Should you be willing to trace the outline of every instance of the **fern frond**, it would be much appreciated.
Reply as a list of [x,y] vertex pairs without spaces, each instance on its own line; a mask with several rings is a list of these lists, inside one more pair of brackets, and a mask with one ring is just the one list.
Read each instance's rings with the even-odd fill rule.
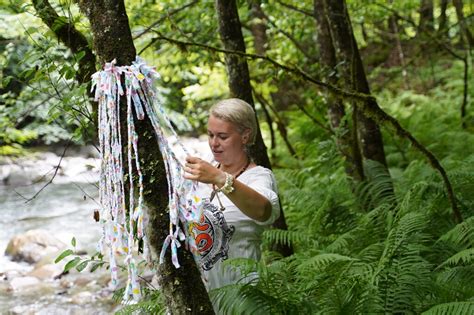
[[218,306],[220,312],[231,315],[248,314],[272,314],[273,306],[275,303],[274,298],[264,294],[253,285],[245,284],[247,285],[235,284],[231,284],[210,292],[210,296],[213,304]]
[[330,264],[334,264],[338,262],[345,262],[354,261],[355,259],[351,257],[333,253],[323,253],[312,257],[301,263],[298,268],[299,273],[306,272],[309,270],[320,270]]
[[424,315],[449,315],[453,314],[462,315],[469,315],[474,314],[474,302],[452,302],[450,303],[445,303],[437,305],[422,313]]
[[271,229],[269,230],[265,230],[262,235],[263,241],[267,242],[286,245],[293,245],[304,242],[305,243],[316,242],[311,239],[309,235],[303,231],[294,231],[275,229]]
[[474,264],[474,248],[468,248],[457,253],[449,258],[444,262],[440,265],[440,268],[446,266],[446,265],[450,266],[454,266],[462,264],[465,265],[470,264]]
[[458,224],[453,228],[449,231],[440,237],[439,240],[440,241],[450,242],[463,248],[474,247],[474,216],[468,218],[464,221],[462,223]]
[[364,161],[364,169],[368,180],[360,184],[356,188],[356,194],[359,198],[361,206],[365,209],[371,209],[385,203],[386,204],[392,204],[396,203],[396,198],[394,192],[392,179],[385,166],[378,162],[370,160]]
[[444,270],[437,274],[436,281],[438,285],[443,291],[441,298],[441,302],[445,302],[467,298],[474,296],[474,288],[472,284],[474,281],[474,266],[470,265],[471,266],[458,266]]

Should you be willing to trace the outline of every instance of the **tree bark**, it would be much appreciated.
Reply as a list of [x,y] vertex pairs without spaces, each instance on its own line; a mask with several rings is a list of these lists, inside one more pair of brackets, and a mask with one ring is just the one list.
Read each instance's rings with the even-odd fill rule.
[[[326,93],[326,101],[328,105],[328,115],[331,128],[335,131],[336,137],[336,143],[344,159],[344,165],[346,174],[353,180],[357,182],[362,181],[364,177],[362,158],[360,152],[357,139],[353,142],[351,129],[344,119],[346,114],[344,105],[341,99],[336,97],[333,93]],[[332,39],[327,18],[327,13],[324,4],[324,0],[314,0],[314,13],[316,21],[317,37],[317,42],[319,49],[320,59],[320,63],[323,69],[324,77],[327,77],[328,82],[334,85],[339,85],[337,70],[337,61]]]
[[419,12],[420,16],[418,27],[418,33],[428,32],[431,33],[434,31],[434,12],[433,14],[434,9],[433,0],[421,0]]
[[[396,44],[396,48],[398,56],[400,66],[402,67],[403,85],[406,91],[410,89],[409,84],[409,79],[407,74],[406,67],[405,59],[403,49],[400,38],[398,19],[395,14],[390,14],[388,21],[390,33],[390,39],[391,41],[395,40]],[[390,0],[391,4],[394,0]],[[448,0],[443,0],[446,1]]]
[[446,27],[447,23],[447,17],[446,12],[448,4],[448,0],[441,0],[440,5],[440,13],[438,27],[438,33],[443,33]]
[[[151,246],[158,254],[168,232],[169,218],[167,211],[167,184],[164,166],[151,123],[148,119],[140,121],[135,118],[139,144],[139,152],[144,182],[144,200],[147,207],[150,221],[147,230]],[[81,11],[89,18],[94,42],[94,47],[101,64],[116,59],[118,65],[130,65],[135,59],[136,52],[133,42],[123,0],[80,0],[79,4]],[[158,281],[169,311],[173,314],[215,314],[198,270],[191,253],[183,249],[184,246],[179,249],[179,256],[182,267],[176,270],[171,262],[170,255],[166,255],[166,261],[157,267]],[[126,127],[126,109],[124,97],[121,98],[121,125]]]
[[[245,53],[246,50],[241,28],[241,25],[235,0],[216,0],[215,4],[218,20],[220,37],[226,50],[239,51]],[[230,94],[245,101],[254,107],[249,71],[246,59],[232,54],[226,54],[225,58],[229,84]],[[271,167],[266,148],[258,125],[256,141],[251,153],[256,163],[270,169]],[[283,211],[281,211],[280,216],[272,226],[279,229],[287,230],[287,226]],[[276,249],[285,256],[292,255],[292,249],[286,246]]]
[[[370,90],[364,68],[350,22],[345,2],[344,0],[325,0],[329,20],[329,24],[334,45],[336,49],[336,56],[339,62],[343,62],[345,75],[346,85],[349,89],[366,94],[370,94]],[[387,167],[381,132],[379,127],[375,121],[367,117],[366,113],[360,112],[353,106],[353,113],[357,120],[357,129],[363,157],[366,159],[374,160]],[[367,106],[372,107],[379,107],[374,99],[369,99]]]
[[456,15],[460,25],[461,33],[461,37],[465,37],[465,41],[467,42],[469,50],[473,48],[474,46],[474,38],[472,34],[466,24],[464,15],[463,10],[463,4],[462,0],[453,0],[453,4],[455,8],[456,12]]
[[[267,18],[261,7],[261,0],[252,0],[250,14],[252,21],[250,25],[250,30],[254,39],[254,47],[256,54],[265,56],[268,44],[268,39],[266,35],[267,25]],[[287,136],[287,130],[282,118],[275,109],[268,104],[274,114],[279,133],[285,144],[290,154],[294,157],[296,157],[296,153]],[[266,107],[267,103],[262,95],[258,95],[254,90],[254,94],[258,102],[262,105],[265,115],[269,117],[270,115]],[[279,107],[280,99],[277,97],[278,93],[271,93],[272,103]],[[275,149],[275,145],[273,131],[273,127],[269,126],[272,133],[272,150]],[[281,80],[275,80],[278,92],[281,88],[282,84]],[[257,85],[262,81],[257,78]]]
[[[216,0],[215,4],[218,17],[219,29],[220,36],[225,49],[235,51],[245,52],[246,50],[244,41],[241,29],[241,25],[235,0]],[[255,108],[253,99],[248,66],[246,59],[235,55],[226,54],[225,59],[229,82],[228,83],[231,96],[244,100]],[[256,163],[265,167],[271,168],[270,162],[267,154],[267,150],[263,140],[259,126],[258,127],[256,141],[251,153]]]

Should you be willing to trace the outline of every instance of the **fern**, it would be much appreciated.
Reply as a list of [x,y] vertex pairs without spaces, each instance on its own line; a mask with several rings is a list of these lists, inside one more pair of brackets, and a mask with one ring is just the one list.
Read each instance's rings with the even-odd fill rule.
[[465,314],[467,315],[474,314],[474,302],[453,302],[447,303],[437,305],[426,311],[421,314],[428,315],[447,315],[456,314],[461,315]]
[[270,229],[272,230],[267,230],[263,233],[262,237],[265,242],[296,246],[299,243],[314,243],[315,241],[311,239],[307,233],[298,231],[292,231],[276,229]]

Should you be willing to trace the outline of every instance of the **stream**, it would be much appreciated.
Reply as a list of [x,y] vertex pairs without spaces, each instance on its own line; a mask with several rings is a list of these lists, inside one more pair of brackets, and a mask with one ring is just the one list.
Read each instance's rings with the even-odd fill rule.
[[[66,248],[72,248],[71,241],[74,236],[76,243],[76,251],[91,255],[96,252],[96,246],[102,232],[101,227],[93,218],[94,210],[99,209],[98,198],[99,161],[96,151],[92,148],[84,148],[69,149],[57,169],[62,153],[62,148],[58,148],[54,154],[51,148],[46,148],[27,157],[17,158],[0,157],[0,314],[111,314],[121,308],[120,302],[112,300],[113,292],[110,288],[110,273],[100,268],[93,273],[86,270],[80,273],[73,269],[68,274],[58,277],[65,263],[54,264],[55,258]],[[44,257],[38,262],[13,261],[12,257],[5,255],[8,244],[14,237],[26,235],[33,232],[36,238],[49,237],[58,242],[63,243],[64,247]],[[201,157],[210,155],[205,139],[181,139],[189,151]],[[47,273],[38,272],[46,265]]]
[[[15,159],[2,158],[0,165],[2,183],[0,189],[0,271],[0,314],[108,314],[116,310],[117,304],[112,301],[112,292],[107,289],[108,277],[105,271],[94,272],[71,272],[57,280],[52,276],[31,282],[31,272],[41,263],[14,262],[5,253],[9,241],[15,236],[31,231],[40,230],[64,243],[67,248],[71,248],[71,238],[76,237],[76,250],[90,254],[95,252],[96,245],[101,233],[101,226],[92,219],[94,210],[100,208],[97,203],[98,193],[97,187],[99,159],[91,157],[69,156],[64,157],[55,175],[60,156],[49,152],[40,152],[31,157]],[[54,264],[55,255],[49,257],[49,263]],[[57,265],[58,270],[62,270],[63,265]],[[47,184],[54,177],[52,182]]]

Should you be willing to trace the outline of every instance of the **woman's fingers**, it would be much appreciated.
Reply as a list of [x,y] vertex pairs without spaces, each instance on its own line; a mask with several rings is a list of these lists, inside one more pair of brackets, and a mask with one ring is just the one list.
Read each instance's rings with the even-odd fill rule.
[[198,163],[198,162],[202,161],[200,158],[192,156],[187,156],[186,158],[186,162],[194,164],[194,163]]
[[186,162],[184,166],[184,171],[187,173],[183,176],[187,179],[196,180],[200,182],[207,183],[212,183],[215,175],[215,168],[209,163],[199,158],[191,156],[186,156]]

